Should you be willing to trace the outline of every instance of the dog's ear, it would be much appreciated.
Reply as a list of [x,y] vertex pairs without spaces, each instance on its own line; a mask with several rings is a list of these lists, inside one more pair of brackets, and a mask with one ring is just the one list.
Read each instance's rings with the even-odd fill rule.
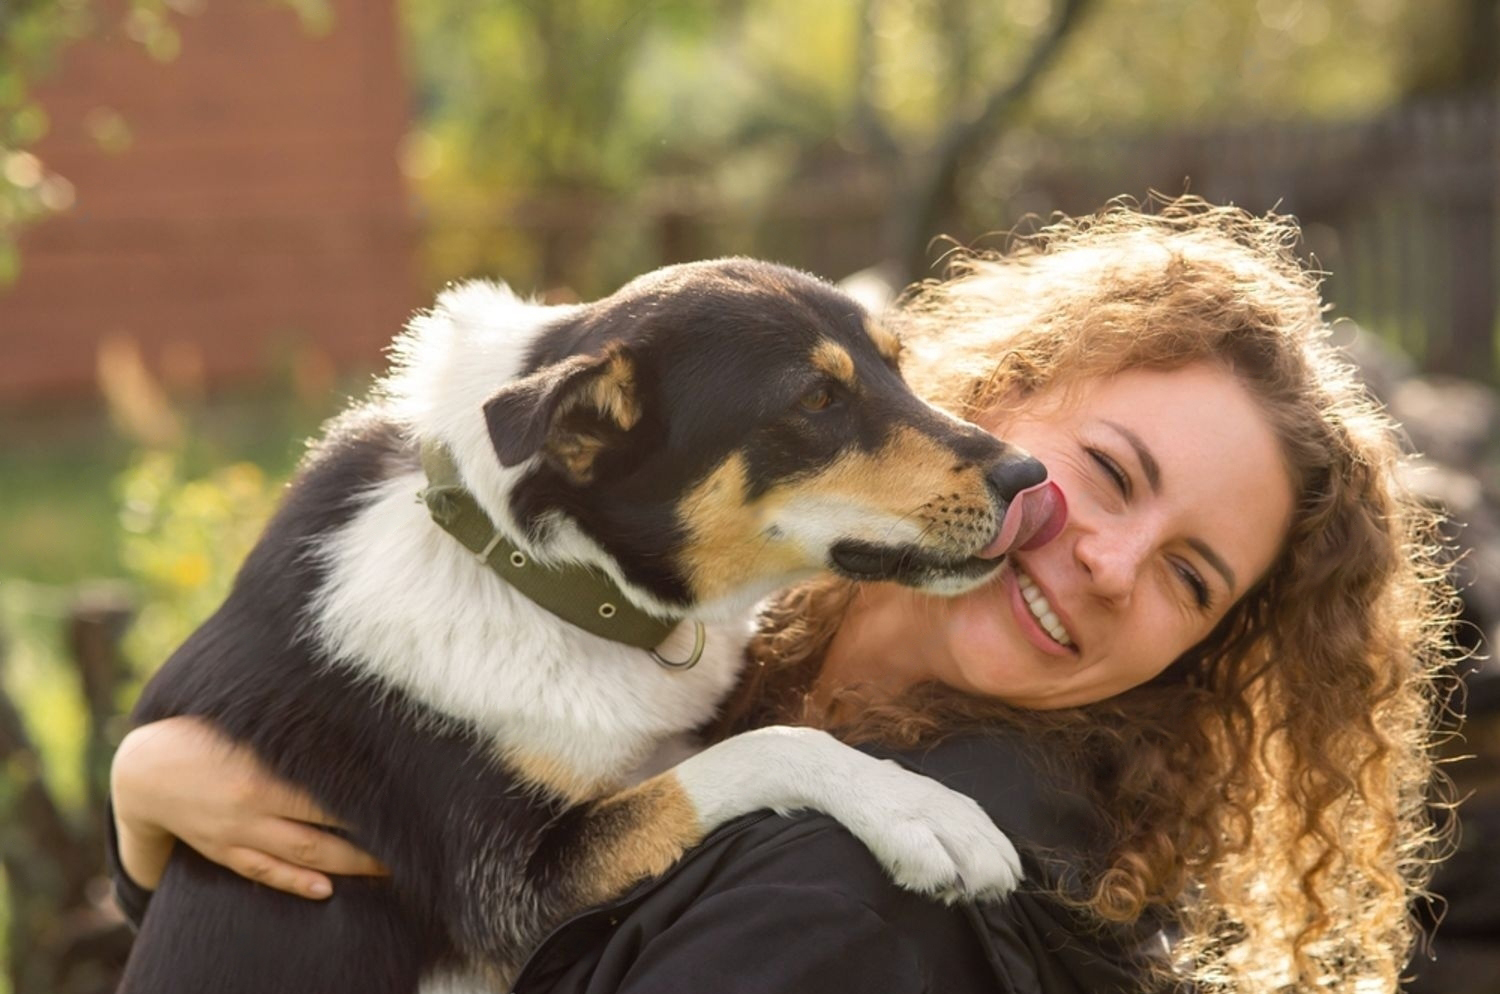
[[574,356],[544,368],[503,388],[485,404],[484,411],[492,443],[503,466],[513,466],[540,452],[577,484],[591,481],[597,457],[611,441],[636,425],[641,415],[633,359],[622,349],[614,348],[599,356]]

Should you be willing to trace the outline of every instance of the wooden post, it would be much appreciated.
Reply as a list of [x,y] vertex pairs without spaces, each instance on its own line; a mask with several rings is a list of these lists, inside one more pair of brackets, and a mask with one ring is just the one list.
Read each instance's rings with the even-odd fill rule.
[[[0,807],[0,860],[8,879],[10,984],[16,994],[101,994],[113,988],[130,942],[129,931],[117,913],[111,913],[104,876],[104,805],[117,690],[124,672],[118,643],[133,612],[130,599],[120,586],[85,587],[78,594],[66,620],[66,632],[79,678],[80,704],[87,712],[88,731],[84,757],[87,788],[85,809],[77,819],[64,811],[42,775],[42,759],[16,703],[0,688]],[[7,649],[0,639],[0,666]]]
[[89,809],[102,812],[108,789],[108,767],[117,739],[114,728],[119,712],[118,692],[126,671],[119,644],[134,615],[133,599],[125,586],[114,583],[96,583],[83,587],[76,593],[68,621],[68,643],[78,674],[81,697],[86,710],[88,732],[84,760]]

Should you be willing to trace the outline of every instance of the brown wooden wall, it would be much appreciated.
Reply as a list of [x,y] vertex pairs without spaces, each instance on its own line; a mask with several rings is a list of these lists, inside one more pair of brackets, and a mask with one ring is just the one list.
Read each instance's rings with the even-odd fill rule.
[[[409,115],[394,0],[333,0],[333,30],[311,35],[286,6],[248,0],[210,0],[195,16],[175,18],[183,40],[178,58],[158,63],[117,31],[67,50],[57,72],[38,93],[52,125],[37,153],[76,187],[74,207],[24,233],[20,280],[0,293],[0,406],[79,400],[93,395],[97,348],[107,336],[137,339],[149,363],[173,377],[200,368],[209,386],[247,383],[306,351],[345,367],[376,364],[380,350],[415,305],[414,232],[396,155]],[[88,121],[101,107],[120,114],[133,138],[121,152],[107,153],[89,134]]]

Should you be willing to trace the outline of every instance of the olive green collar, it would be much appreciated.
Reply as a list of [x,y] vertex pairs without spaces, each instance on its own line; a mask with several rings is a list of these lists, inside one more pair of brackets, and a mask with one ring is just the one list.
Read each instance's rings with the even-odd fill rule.
[[432,519],[514,589],[561,619],[602,638],[647,650],[660,665],[684,670],[697,662],[703,649],[704,631],[701,624],[696,626],[695,648],[690,658],[679,663],[666,660],[654,651],[679,622],[664,620],[639,609],[627,599],[617,584],[602,571],[583,565],[545,565],[537,562],[501,534],[472,494],[464,488],[451,455],[441,444],[423,443],[420,458],[429,483],[418,496],[426,504]]

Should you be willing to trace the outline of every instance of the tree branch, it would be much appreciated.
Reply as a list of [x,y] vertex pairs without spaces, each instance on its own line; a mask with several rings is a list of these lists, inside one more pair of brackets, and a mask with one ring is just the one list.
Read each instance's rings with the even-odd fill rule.
[[939,142],[911,196],[905,199],[912,207],[897,219],[897,255],[904,283],[924,272],[928,265],[927,255],[931,238],[959,201],[959,189],[964,173],[991,148],[1015,110],[1019,108],[1091,6],[1093,0],[1058,0],[1051,23],[1032,47],[1020,69],[1008,83],[995,90],[976,113],[952,126]]

